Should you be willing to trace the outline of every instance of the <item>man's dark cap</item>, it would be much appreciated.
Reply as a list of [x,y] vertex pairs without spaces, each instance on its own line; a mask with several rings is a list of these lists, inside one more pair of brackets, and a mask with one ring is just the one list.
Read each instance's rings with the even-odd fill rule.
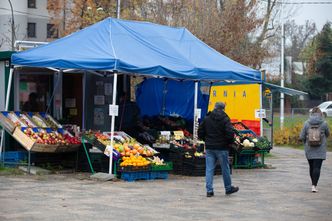
[[215,105],[214,109],[217,110],[224,110],[225,108],[225,103],[221,102],[216,102]]

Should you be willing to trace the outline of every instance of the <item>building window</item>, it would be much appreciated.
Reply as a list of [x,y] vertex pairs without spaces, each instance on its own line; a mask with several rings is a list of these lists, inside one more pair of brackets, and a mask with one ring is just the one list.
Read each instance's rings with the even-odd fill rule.
[[47,38],[58,38],[58,30],[55,26],[54,24],[47,24]]
[[28,8],[36,8],[36,0],[28,0]]
[[36,23],[28,23],[27,31],[28,37],[32,38],[36,37]]

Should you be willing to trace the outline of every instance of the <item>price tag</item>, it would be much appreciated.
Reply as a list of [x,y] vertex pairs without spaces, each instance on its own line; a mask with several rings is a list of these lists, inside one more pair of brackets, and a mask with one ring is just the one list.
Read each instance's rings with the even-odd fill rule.
[[198,119],[202,118],[201,117],[201,109],[199,108],[198,107],[195,111],[195,115],[197,118]]
[[165,140],[169,141],[170,140],[171,132],[169,131],[160,131],[160,137]]
[[111,145],[107,145],[104,151],[104,154],[109,157],[110,157],[110,156],[113,151],[113,147]]
[[118,116],[119,106],[117,105],[109,105],[109,115],[112,116]]
[[255,112],[255,118],[266,118],[266,110],[264,109],[256,109]]
[[173,131],[173,132],[175,139],[175,140],[179,140],[184,138],[184,135],[183,131]]
[[160,131],[160,134],[166,136],[170,136],[171,134],[171,132],[169,131]]

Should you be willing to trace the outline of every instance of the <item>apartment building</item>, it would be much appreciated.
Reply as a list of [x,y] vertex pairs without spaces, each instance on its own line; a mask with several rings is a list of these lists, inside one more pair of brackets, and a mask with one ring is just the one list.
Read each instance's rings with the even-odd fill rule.
[[[15,40],[22,40],[43,42],[52,40],[57,37],[57,33],[54,31],[53,26],[50,22],[50,16],[47,9],[47,0],[0,0],[0,51],[12,50],[11,46],[12,32],[12,15],[14,19]],[[10,1],[12,5],[13,15],[10,5]]]

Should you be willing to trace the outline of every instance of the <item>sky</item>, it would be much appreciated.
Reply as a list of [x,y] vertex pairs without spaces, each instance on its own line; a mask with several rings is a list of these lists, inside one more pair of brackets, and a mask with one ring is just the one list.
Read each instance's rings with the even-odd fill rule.
[[320,31],[325,23],[328,21],[332,22],[332,4],[332,0],[285,0],[288,2],[330,2],[331,4],[308,4],[296,5],[292,6],[297,8],[296,9],[295,13],[290,16],[290,20],[294,19],[297,24],[300,25],[305,24],[305,21],[308,20],[315,22],[317,26],[318,31]]

